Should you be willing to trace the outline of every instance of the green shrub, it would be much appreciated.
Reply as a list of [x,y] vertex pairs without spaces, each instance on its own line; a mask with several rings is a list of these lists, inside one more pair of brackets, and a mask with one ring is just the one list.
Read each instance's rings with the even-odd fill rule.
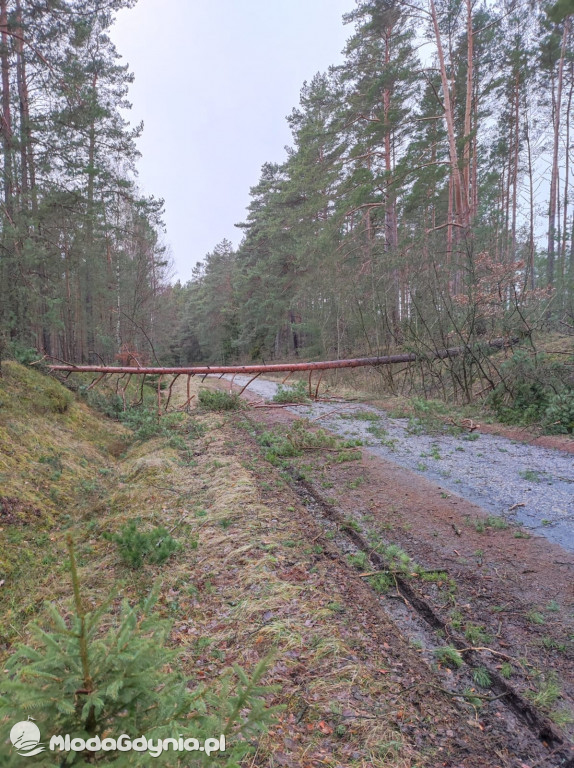
[[301,455],[301,450],[296,447],[287,437],[276,431],[265,431],[256,438],[258,442],[264,449],[263,454],[265,459],[273,464],[277,464],[279,459],[283,458],[294,457]]
[[529,424],[538,421],[550,427],[554,420],[558,432],[566,432],[569,423],[574,401],[570,370],[562,363],[550,360],[543,352],[537,355],[530,354],[524,350],[518,350],[500,368],[501,380],[489,396],[488,403],[500,421],[511,424]]
[[371,434],[376,438],[381,440],[386,438],[388,433],[385,428],[377,424],[372,424],[367,428],[367,432]]
[[[0,722],[13,724],[31,715],[37,720],[42,736],[71,734],[72,739],[118,738],[123,733],[132,739],[144,736],[148,739],[195,738],[201,742],[226,735],[226,751],[218,754],[218,766],[236,768],[250,749],[249,739],[264,729],[277,708],[266,709],[264,699],[273,689],[259,685],[268,663],[265,659],[257,665],[250,680],[239,666],[227,671],[218,679],[218,692],[200,686],[191,689],[188,679],[173,669],[177,651],[166,648],[172,625],[153,611],[160,591],[157,583],[139,612],[124,599],[120,613],[110,607],[111,599],[94,612],[84,612],[73,553],[70,548],[74,603],[71,619],[68,611],[61,615],[51,603],[46,606],[50,621],[47,630],[36,625],[31,627],[34,645],[22,645],[3,667],[9,672],[0,679]],[[206,752],[177,752],[170,749],[161,754],[160,764],[169,768],[181,765],[201,767],[214,762]],[[150,756],[130,751],[115,753],[94,753],[117,767],[149,765]],[[71,752],[59,754],[58,765],[84,765],[90,761],[86,754]],[[55,755],[47,750],[34,757],[34,766],[54,766]],[[23,765],[14,750],[2,764],[10,768]]]
[[237,410],[244,407],[244,404],[237,393],[229,393],[215,389],[203,388],[199,390],[198,399],[201,406],[208,410],[215,411]]
[[463,664],[463,660],[461,655],[456,648],[449,646],[437,647],[434,652],[435,656],[440,663],[451,668],[456,669],[460,668]]
[[98,389],[89,390],[85,387],[81,387],[80,392],[85,398],[89,406],[111,418],[119,419],[124,410],[122,400],[120,396],[110,392],[106,392]]
[[19,342],[12,342],[7,345],[6,354],[7,357],[15,360],[24,365],[29,365],[34,362],[36,362],[43,356],[34,348],[28,347]]
[[358,410],[351,412],[350,417],[351,418],[363,421],[377,422],[381,420],[381,415],[373,411]]
[[547,431],[553,434],[574,434],[574,389],[570,389],[562,393],[552,395],[548,398],[548,402],[544,414],[544,423]]
[[343,450],[336,454],[333,460],[335,464],[336,463],[343,463],[349,461],[359,461],[362,459],[362,455],[361,451],[349,451]]
[[360,570],[367,570],[370,563],[368,556],[365,552],[361,551],[353,554],[348,554],[347,557],[349,564]]
[[491,686],[492,682],[490,675],[487,669],[483,667],[478,667],[473,670],[473,679],[476,684],[482,688],[488,688]]
[[338,442],[337,438],[327,432],[323,429],[314,429],[308,419],[301,419],[294,422],[287,434],[287,438],[297,450],[306,450],[326,448],[333,448],[337,446]]
[[121,529],[120,534],[104,534],[104,538],[117,544],[122,559],[131,567],[135,569],[142,567],[144,560],[153,564],[160,564],[164,562],[182,546],[170,534],[165,527],[159,526],[150,531],[143,531],[139,529],[141,520],[132,520]]
[[465,638],[470,644],[476,646],[481,645],[485,645],[490,642],[492,638],[488,634],[483,626],[474,624],[470,622],[466,624],[465,631]]
[[420,397],[414,397],[409,401],[414,413],[409,416],[409,424],[407,430],[409,434],[418,435],[427,433],[434,434],[445,432],[453,433],[462,431],[451,424],[447,424],[446,420],[449,410],[446,404],[436,400],[430,400]]
[[168,388],[168,382],[164,379],[160,381],[160,374],[146,374],[145,378],[144,385],[153,389],[157,393],[158,384],[160,389],[162,392]]
[[512,676],[514,672],[513,668],[511,664],[507,662],[503,662],[505,663],[502,663],[500,671],[501,671],[501,675],[506,679],[510,679]]
[[301,380],[286,387],[281,384],[278,387],[277,391],[271,400],[276,403],[303,403],[309,401],[307,386],[306,382]]
[[130,406],[126,410],[121,412],[119,416],[120,421],[134,431],[134,437],[138,440],[144,441],[160,435],[171,438],[173,435],[173,429],[182,423],[185,417],[182,413],[176,413],[160,414],[159,417],[155,407],[149,407],[144,404],[137,406]]
[[386,545],[384,544],[380,544],[376,547],[376,551],[384,557],[389,563],[392,570],[397,571],[401,571],[409,574],[413,568],[413,563],[410,557],[399,545],[393,544]]
[[540,675],[537,681],[538,690],[535,692],[531,690],[526,691],[526,695],[536,706],[547,710],[552,706],[561,695],[561,690],[555,673],[550,673],[546,679]]
[[165,426],[162,415],[158,416],[157,410],[142,405],[128,407],[126,410],[119,413],[119,420],[128,427],[134,431],[134,437],[138,440],[144,441],[161,434],[164,430]]
[[394,583],[391,575],[387,573],[380,573],[368,578],[368,582],[377,593],[382,594],[387,593],[394,585]]
[[[173,428],[183,422],[185,416],[181,413],[161,413],[158,417],[157,405],[154,398],[144,398],[144,402],[136,405],[130,404],[125,407],[122,398],[114,392],[104,389],[94,389],[90,390],[82,384],[78,391],[85,399],[88,405],[109,417],[120,421],[134,432],[134,436],[136,440],[144,441],[160,435],[171,437]],[[188,425],[187,432],[191,434],[193,427]]]

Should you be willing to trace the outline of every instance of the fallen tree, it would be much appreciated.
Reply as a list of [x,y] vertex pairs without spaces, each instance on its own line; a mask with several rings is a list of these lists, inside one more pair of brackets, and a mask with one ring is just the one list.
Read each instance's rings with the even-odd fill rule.
[[[137,365],[129,366],[119,366],[60,364],[49,364],[50,370],[70,373],[79,372],[106,374],[194,375],[233,374],[254,374],[325,370],[362,367],[415,362],[422,359],[445,359],[473,353],[473,346],[465,345],[435,351],[428,355],[409,353],[375,357],[368,357],[312,362],[225,366],[217,365],[181,367],[144,366]],[[483,346],[498,349],[514,345],[518,339],[497,338],[486,342]]]
[[[178,378],[183,375],[187,377],[187,399],[182,409],[189,407],[194,396],[190,390],[190,381],[192,376],[231,375],[233,385],[233,377],[238,374],[247,374],[251,377],[241,390],[240,395],[256,379],[263,374],[276,373],[287,373],[284,383],[293,372],[309,372],[309,396],[317,398],[323,372],[329,370],[411,363],[426,360],[449,359],[464,355],[475,356],[479,350],[487,348],[496,349],[512,346],[519,341],[515,338],[495,338],[478,345],[465,345],[435,350],[427,354],[419,353],[409,353],[372,357],[366,357],[314,362],[224,366],[218,365],[179,367],[173,366],[144,366],[132,355],[133,365],[79,365],[63,362],[48,364],[50,371],[65,373],[66,377],[74,373],[91,373],[98,374],[87,389],[91,389],[108,376],[120,375],[115,387],[126,407],[126,390],[132,375],[142,376],[142,393],[146,375],[158,376],[157,385],[158,413],[162,408],[161,392],[164,376],[172,376],[168,391],[167,399],[163,407],[166,412],[171,399],[173,387]],[[312,376],[314,371],[320,371],[321,373],[313,394],[312,386]],[[118,382],[126,377],[127,381],[123,387]]]

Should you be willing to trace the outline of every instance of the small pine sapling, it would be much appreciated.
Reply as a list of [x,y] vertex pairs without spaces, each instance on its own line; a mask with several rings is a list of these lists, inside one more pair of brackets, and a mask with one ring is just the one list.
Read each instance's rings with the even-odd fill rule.
[[160,564],[164,562],[182,546],[173,538],[165,527],[159,526],[150,531],[139,530],[140,520],[130,520],[121,530],[118,534],[105,533],[103,537],[116,543],[122,558],[129,566],[135,569],[141,568],[145,560],[153,564]]
[[[95,611],[87,612],[83,605],[72,540],[67,537],[74,598],[72,616],[63,615],[52,605],[46,606],[52,627],[30,626],[35,644],[21,646],[5,665],[8,673],[0,683],[0,732],[7,733],[11,725],[30,716],[37,720],[44,740],[58,734],[86,740],[95,736],[119,738],[122,733],[134,739],[145,735],[147,739],[192,738],[201,741],[226,735],[226,749],[217,762],[224,768],[235,768],[251,748],[249,739],[264,729],[279,708],[265,706],[265,698],[275,689],[260,684],[270,659],[263,659],[256,667],[250,679],[239,666],[227,671],[220,679],[217,692],[201,684],[190,691],[186,678],[171,669],[177,653],[166,647],[172,624],[153,611],[161,587],[157,582],[139,611],[124,599],[119,616],[110,610],[111,598]],[[201,752],[180,752],[169,750],[161,754],[162,766],[200,766],[209,763],[209,756]],[[52,752],[48,749],[35,757],[35,766],[53,766],[56,753],[62,766],[85,764],[87,754]],[[118,768],[142,764],[141,753],[129,752],[89,753]],[[15,767],[21,764],[15,750],[5,765]]]

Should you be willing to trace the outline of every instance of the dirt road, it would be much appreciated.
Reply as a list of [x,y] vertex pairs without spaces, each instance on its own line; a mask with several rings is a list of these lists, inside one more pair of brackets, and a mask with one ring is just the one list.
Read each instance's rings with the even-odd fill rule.
[[[279,464],[319,533],[312,540],[320,556],[340,560],[352,568],[373,597],[372,607],[364,609],[376,625],[376,604],[420,658],[436,688],[449,693],[460,708],[460,717],[468,720],[468,704],[480,706],[472,722],[505,753],[499,765],[574,766],[572,747],[574,712],[574,683],[572,672],[574,657],[574,554],[551,540],[564,530],[570,547],[572,500],[566,491],[572,487],[572,456],[483,435],[469,442],[461,436],[400,435],[383,415],[359,405],[317,403],[307,408],[253,409],[239,422],[246,441],[269,457],[280,439],[292,436],[293,425],[304,415],[314,420],[303,427],[311,433],[326,427],[345,438],[377,438],[378,425],[380,442],[392,440],[391,445],[375,445],[347,450],[330,447],[301,450],[301,455],[280,459]],[[443,456],[450,456],[452,468],[478,463],[479,471],[464,474],[462,484],[422,467],[411,469],[412,456],[428,465],[434,461],[444,470]],[[505,476],[517,456],[528,457],[526,465],[532,473],[552,472],[551,478],[537,488],[530,475]],[[553,495],[552,508],[557,507],[554,526],[536,525],[536,507],[546,491]],[[507,507],[527,499],[524,526],[513,523]],[[470,488],[479,497],[497,498],[496,516],[486,504],[479,505],[460,494]],[[502,472],[484,488],[480,483],[492,466]],[[481,463],[475,452],[479,444],[489,460]],[[474,753],[459,766],[476,765]],[[551,536],[530,535],[527,528],[534,528]],[[401,440],[412,452],[396,449]],[[456,464],[457,454],[463,455],[464,465]],[[409,424],[397,426],[405,432]]]

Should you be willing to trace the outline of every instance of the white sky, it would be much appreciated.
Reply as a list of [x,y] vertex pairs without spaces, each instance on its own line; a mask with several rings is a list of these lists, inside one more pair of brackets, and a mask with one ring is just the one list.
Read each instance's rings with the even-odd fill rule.
[[298,103],[302,82],[342,60],[341,52],[353,28],[342,24],[341,16],[356,6],[353,0],[140,0],[134,9],[120,12],[111,37],[136,78],[129,95],[132,102],[131,123],[144,122],[144,136],[140,139],[139,184],[142,192],[166,199],[166,242],[170,247],[177,277],[186,282],[194,265],[225,237],[237,245],[243,233],[233,225],[245,220],[250,188],[257,183],[263,162],[282,162],[285,158],[284,146],[292,141],[285,118]]

